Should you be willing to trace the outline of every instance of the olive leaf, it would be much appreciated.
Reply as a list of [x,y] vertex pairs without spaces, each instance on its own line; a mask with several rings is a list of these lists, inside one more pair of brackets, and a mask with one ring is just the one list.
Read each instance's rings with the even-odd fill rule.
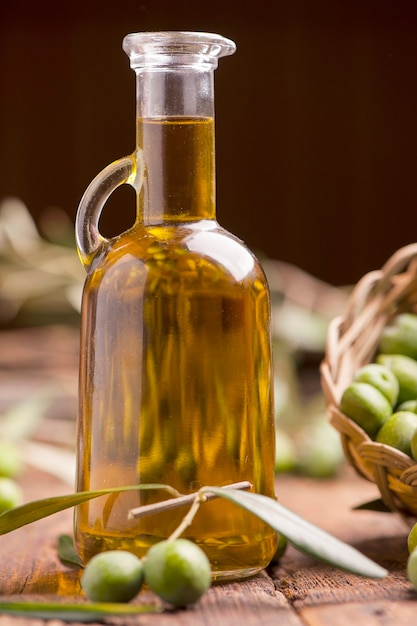
[[75,549],[73,539],[70,535],[65,534],[58,536],[58,554],[60,561],[64,564],[77,567],[83,567],[83,563]]
[[387,506],[381,498],[376,499],[357,505],[352,509],[356,511],[367,510],[386,513],[392,513],[391,509]]
[[211,493],[231,501],[256,515],[287,538],[287,540],[300,550],[324,562],[359,575],[374,578],[381,578],[387,576],[387,571],[351,546],[342,542],[318,527],[298,516],[270,497],[250,492],[216,487],[204,487],[201,491]]
[[92,623],[101,621],[105,618],[111,616],[133,616],[142,613],[149,613],[162,612],[162,607],[154,605],[139,605],[116,603],[62,604],[58,603],[40,602],[29,602],[0,602],[0,614],[7,614],[29,618],[34,618],[46,620],[56,619],[66,622]]
[[0,535],[5,534],[26,525],[44,518],[61,511],[81,504],[89,500],[105,495],[143,489],[151,490],[156,489],[164,490],[175,496],[181,495],[176,490],[168,485],[160,484],[143,484],[141,485],[133,485],[121,487],[81,492],[61,496],[57,496],[38,500],[27,503],[4,512],[0,516]]

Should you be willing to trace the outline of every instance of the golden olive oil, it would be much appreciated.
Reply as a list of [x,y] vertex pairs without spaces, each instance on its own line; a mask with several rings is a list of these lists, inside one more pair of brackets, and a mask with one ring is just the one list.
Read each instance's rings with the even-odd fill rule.
[[[254,491],[274,497],[274,435],[269,292],[263,272],[257,260],[242,242],[219,226],[214,217],[214,120],[205,118],[169,118],[138,121],[138,142],[144,158],[144,181],[138,201],[138,220],[131,230],[110,241],[94,263],[85,283],[82,307],[78,472],[77,491],[149,483],[168,484],[184,494],[194,492],[204,485],[220,486],[248,479]],[[142,556],[153,543],[171,535],[187,511],[187,507],[128,521],[129,509],[171,497],[167,492],[151,489],[101,497],[78,507],[75,530],[76,547],[85,561],[101,550],[126,549]],[[238,578],[258,571],[268,563],[276,548],[276,533],[256,517],[222,498],[203,504],[185,535],[200,545],[208,555],[215,578]]]

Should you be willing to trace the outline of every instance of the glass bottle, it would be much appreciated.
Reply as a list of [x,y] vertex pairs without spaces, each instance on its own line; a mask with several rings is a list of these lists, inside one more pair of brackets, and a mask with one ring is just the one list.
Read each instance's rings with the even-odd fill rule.
[[[205,485],[225,485],[248,479],[254,491],[274,497],[274,434],[269,292],[265,276],[256,258],[240,240],[218,225],[215,208],[214,72],[220,57],[234,53],[236,44],[220,35],[197,32],[148,32],[126,35],[123,44],[137,79],[137,136],[135,153],[111,164],[94,179],[83,196],[76,217],[77,248],[87,273],[82,299],[79,414],[77,425],[77,491],[150,483],[168,484],[186,495]],[[171,497],[160,490],[135,490],[115,496],[103,496],[78,507],[75,517],[75,544],[84,562],[102,550],[126,549],[142,556],[152,544],[171,535],[187,511],[181,508],[129,521],[128,510]],[[199,544],[209,557],[215,579],[243,578],[266,567],[276,548],[276,532],[253,515],[222,499],[205,503],[184,535]],[[109,240],[99,232],[99,216],[109,195],[121,184],[131,184],[137,192],[137,218],[132,228]]]

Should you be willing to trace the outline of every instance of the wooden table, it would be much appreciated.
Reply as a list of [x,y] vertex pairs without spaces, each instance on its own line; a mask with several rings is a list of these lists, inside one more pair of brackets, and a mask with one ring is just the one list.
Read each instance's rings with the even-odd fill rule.
[[[279,564],[251,580],[212,587],[197,605],[186,610],[176,611],[167,610],[161,614],[146,614],[127,618],[113,617],[105,622],[116,625],[165,626],[259,626],[267,624],[286,626],[369,626],[408,626],[417,620],[417,593],[408,582],[405,569],[407,557],[406,540],[409,527],[399,516],[368,511],[352,511],[354,506],[378,496],[375,486],[357,477],[351,468],[346,467],[337,479],[320,481],[294,476],[277,476],[276,492],[281,502],[289,508],[354,546],[389,570],[387,579],[371,580],[349,574],[320,563],[290,547]],[[62,602],[80,599],[79,572],[61,564],[57,556],[56,546],[58,535],[72,531],[72,511],[66,511],[0,537],[0,599],[58,599]],[[0,401],[7,405],[13,394],[46,375],[26,341],[17,350],[26,350],[26,366],[5,366],[5,351],[0,352]],[[58,479],[37,469],[28,467],[20,481],[27,500],[71,492],[70,488]],[[60,336],[60,358],[54,358],[53,376],[75,382],[76,352],[73,333],[65,331],[68,343]],[[43,621],[4,615],[0,616],[0,626],[22,625],[39,626]],[[149,592],[143,591],[134,602],[154,602],[156,598]],[[43,337],[42,351],[54,350]],[[14,346],[18,346],[22,335],[13,335]],[[48,356],[45,360],[48,369],[52,363]],[[12,339],[3,337],[3,347]],[[34,366],[32,379],[28,362]],[[55,620],[49,623],[57,626],[62,623]],[[14,382],[5,387],[5,380]],[[56,351],[57,335],[53,339]]]

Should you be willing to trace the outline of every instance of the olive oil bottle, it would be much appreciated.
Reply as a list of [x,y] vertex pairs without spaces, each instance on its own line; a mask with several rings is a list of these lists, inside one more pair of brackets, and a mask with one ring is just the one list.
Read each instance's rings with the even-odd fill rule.
[[[234,43],[218,35],[204,33],[166,32],[131,34],[123,42],[137,77],[137,136],[135,153],[108,166],[93,180],[80,203],[76,222],[77,246],[87,273],[82,300],[79,408],[77,428],[77,491],[129,485],[167,484],[186,495],[205,485],[224,486],[247,479],[256,492],[274,497],[274,424],[269,290],[261,265],[245,245],[216,222],[215,195],[215,156],[213,75],[219,57],[234,53]],[[183,507],[137,519],[129,519],[128,510],[171,497],[164,490],[150,488],[103,496],[77,507],[75,518],[75,545],[85,562],[100,550],[126,549],[142,556],[153,543],[169,537],[186,513]],[[208,554],[215,580],[244,578],[264,568],[276,550],[276,533],[255,516],[220,498],[204,504],[184,535],[197,543]],[[98,231],[101,209],[113,190],[121,184],[131,184],[137,191],[137,218],[133,227],[113,239],[106,239]]]

